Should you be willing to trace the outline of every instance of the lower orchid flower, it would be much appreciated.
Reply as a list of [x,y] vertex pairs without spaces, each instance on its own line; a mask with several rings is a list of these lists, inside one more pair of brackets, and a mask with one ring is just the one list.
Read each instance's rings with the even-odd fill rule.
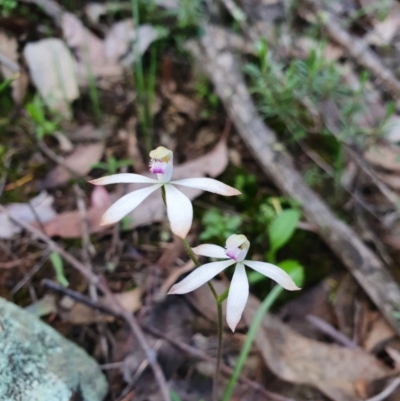
[[169,292],[169,294],[184,294],[193,291],[206,283],[229,266],[236,264],[234,274],[230,286],[227,301],[227,322],[232,331],[234,331],[241,318],[244,309],[249,295],[249,285],[245,269],[245,265],[275,281],[285,289],[292,291],[300,289],[286,272],[280,268],[272,264],[258,261],[245,260],[250,244],[246,236],[233,234],[226,240],[226,248],[211,244],[204,244],[192,249],[194,253],[198,255],[216,258],[227,259],[222,261],[213,262],[205,264],[197,268],[180,282],[174,285]]
[[157,179],[150,178],[142,175],[134,174],[116,174],[89,181],[91,183],[95,185],[105,185],[119,183],[127,183],[154,184],[148,187],[131,192],[121,198],[112,205],[104,214],[100,225],[107,225],[116,223],[137,207],[141,203],[152,193],[159,188],[163,187],[165,191],[165,198],[168,218],[170,222],[172,232],[181,238],[185,238],[191,227],[193,216],[193,210],[191,202],[188,197],[178,190],[175,185],[185,186],[219,194],[226,196],[233,196],[242,194],[239,191],[217,180],[209,178],[191,178],[171,181],[173,170],[173,152],[161,146],[151,152],[150,173],[157,174]]

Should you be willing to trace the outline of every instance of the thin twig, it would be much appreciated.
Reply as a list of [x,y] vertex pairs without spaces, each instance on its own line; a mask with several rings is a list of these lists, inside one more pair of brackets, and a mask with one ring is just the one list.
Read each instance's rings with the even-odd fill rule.
[[39,139],[37,143],[41,151],[52,161],[66,169],[74,178],[80,178],[81,174],[72,168],[66,163],[64,158],[56,154],[53,150],[48,147],[44,141],[45,140]]
[[364,401],[382,401],[392,394],[397,388],[400,384],[400,377],[397,377],[397,378],[390,382],[390,384],[380,393],[373,397],[366,400]]
[[26,274],[24,276],[13,288],[11,291],[12,296],[13,295],[21,289],[25,284],[29,282],[32,278],[42,267],[45,264],[49,257],[49,253],[47,252],[42,258],[39,262],[37,262],[31,270]]
[[[92,271],[93,269],[91,260],[91,256],[94,255],[95,251],[90,239],[89,231],[88,227],[87,212],[85,202],[85,195],[81,188],[76,184],[74,184],[74,190],[77,197],[77,205],[79,213],[81,218],[82,236],[82,247],[84,262]],[[109,353],[109,349],[105,335],[105,331],[106,327],[105,323],[97,322],[97,328],[100,335],[100,347],[103,353],[103,357],[107,360]],[[89,286],[89,293],[92,300],[98,302],[98,296],[96,287],[95,287],[92,282]]]
[[346,336],[345,334],[338,331],[331,325],[325,321],[316,316],[312,315],[308,315],[306,318],[312,325],[320,331],[327,335],[340,344],[348,348],[353,349],[357,348],[357,344]]
[[56,252],[65,260],[69,263],[77,270],[91,283],[95,284],[98,289],[104,294],[108,301],[120,314],[120,315],[128,324],[143,350],[154,373],[155,378],[158,382],[164,401],[170,401],[170,397],[168,388],[165,377],[157,360],[154,350],[148,345],[142,330],[134,315],[125,309],[110,290],[107,285],[103,277],[96,275],[81,262],[53,241],[45,234],[17,218],[12,216],[8,213],[7,209],[0,205],[0,210],[6,213],[10,219],[30,233],[35,237],[45,242],[51,250]]
[[13,61],[3,53],[1,51],[0,54],[0,64],[3,64],[3,66],[15,73],[19,74],[20,73],[20,69],[18,65],[18,64]]
[[115,311],[110,308],[99,303],[91,298],[69,288],[61,285],[54,281],[49,279],[43,279],[40,284],[51,290],[63,295],[67,296],[76,301],[101,312],[112,316],[116,318],[121,318],[121,314]]

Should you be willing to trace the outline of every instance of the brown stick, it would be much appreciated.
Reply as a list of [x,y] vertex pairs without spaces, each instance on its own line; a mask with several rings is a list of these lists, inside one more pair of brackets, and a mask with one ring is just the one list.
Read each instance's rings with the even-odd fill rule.
[[387,92],[391,93],[395,98],[400,99],[400,82],[389,69],[385,67],[378,56],[373,52],[365,41],[351,34],[342,28],[338,20],[331,14],[321,9],[319,2],[315,0],[302,0],[303,5],[313,10],[319,18],[320,22],[328,35],[332,40],[344,48],[353,59],[360,65],[366,69],[381,82]]
[[94,284],[105,296],[110,304],[114,306],[119,312],[121,317],[127,322],[131,330],[138,340],[140,345],[145,353],[148,361],[152,369],[165,401],[170,401],[170,397],[168,388],[165,377],[157,361],[156,355],[153,349],[149,347],[142,330],[134,315],[124,308],[109,289],[103,277],[98,276],[95,274],[76,258],[62,248],[45,234],[24,222],[12,216],[8,213],[7,209],[0,205],[0,211],[6,213],[10,219],[30,233],[35,237],[45,242],[51,250],[57,253],[66,261],[83,275],[88,280],[90,284]]
[[226,109],[238,132],[265,173],[270,176],[277,186],[283,191],[301,204],[305,215],[308,221],[319,228],[321,236],[350,271],[398,334],[400,334],[400,322],[394,317],[394,313],[400,309],[400,289],[379,258],[365,245],[352,228],[337,218],[324,201],[304,183],[302,177],[294,165],[291,158],[284,149],[283,145],[277,141],[275,133],[265,126],[254,105],[245,83],[243,77],[232,53],[228,50],[221,51],[216,47],[218,42],[210,33],[210,28],[205,26],[205,33],[200,42],[191,41],[187,46],[214,85],[216,92],[224,104]]

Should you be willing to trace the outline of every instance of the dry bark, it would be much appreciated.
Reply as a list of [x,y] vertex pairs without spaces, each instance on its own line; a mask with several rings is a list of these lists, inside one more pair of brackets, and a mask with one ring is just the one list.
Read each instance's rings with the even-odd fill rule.
[[284,150],[284,146],[278,142],[275,133],[265,126],[255,107],[237,63],[232,53],[229,49],[217,47],[218,41],[215,37],[215,30],[207,25],[204,29],[204,34],[200,41],[192,41],[187,46],[199,64],[201,68],[213,83],[216,92],[224,104],[227,111],[238,132],[252,153],[262,169],[275,183],[281,190],[301,204],[305,215],[309,222],[318,227],[320,235],[349,270],[395,330],[400,335],[400,323],[394,316],[394,312],[400,311],[400,289],[380,259],[366,246],[353,229],[337,218],[323,200],[306,185],[288,153]]

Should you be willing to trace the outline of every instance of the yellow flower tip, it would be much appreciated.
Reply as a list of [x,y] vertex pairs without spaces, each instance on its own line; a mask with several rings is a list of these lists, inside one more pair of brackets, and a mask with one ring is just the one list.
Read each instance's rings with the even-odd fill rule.
[[226,247],[229,248],[238,248],[247,243],[249,244],[249,242],[246,236],[242,234],[231,234],[226,241]]
[[163,160],[164,158],[166,162],[167,161],[171,159],[173,152],[166,148],[162,146],[159,146],[159,147],[151,151],[149,155],[151,159]]

